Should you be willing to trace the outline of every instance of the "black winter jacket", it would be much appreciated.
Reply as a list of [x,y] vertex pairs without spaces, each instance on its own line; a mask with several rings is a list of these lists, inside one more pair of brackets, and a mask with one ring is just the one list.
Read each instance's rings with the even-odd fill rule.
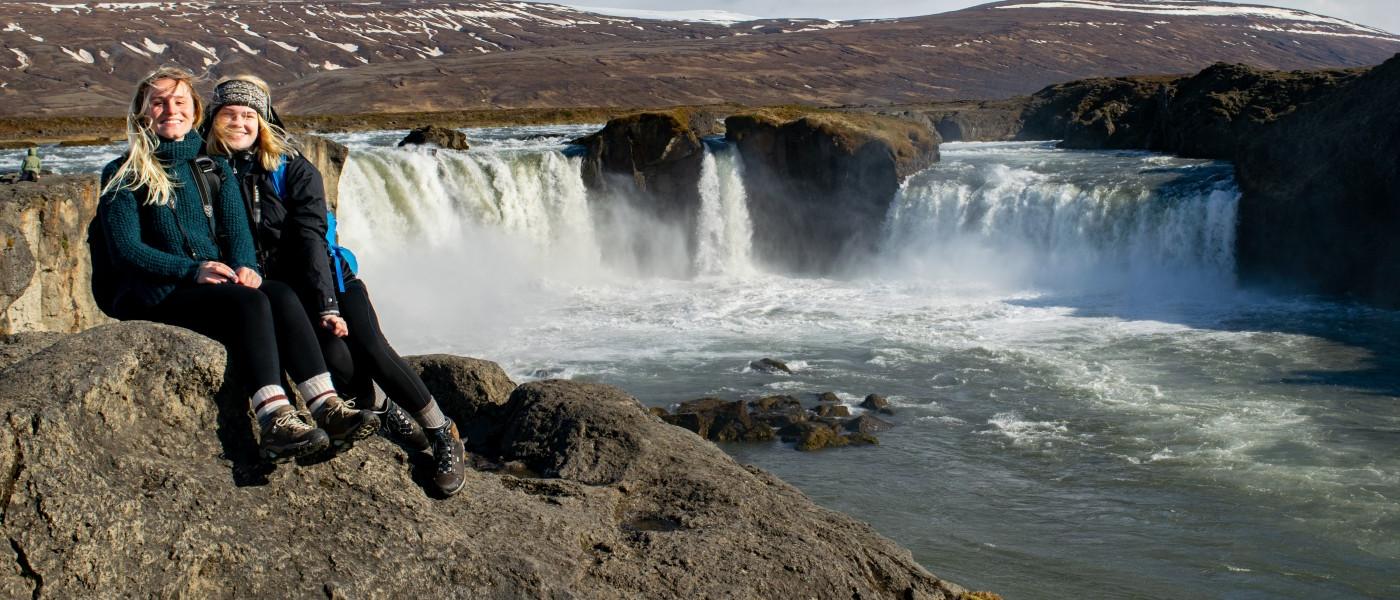
[[326,239],[327,225],[327,207],[322,177],[318,169],[301,155],[287,156],[284,176],[285,198],[277,192],[271,176],[250,151],[235,153],[230,162],[239,181],[250,223],[254,223],[258,260],[268,278],[288,283],[322,314],[339,314],[335,286]]

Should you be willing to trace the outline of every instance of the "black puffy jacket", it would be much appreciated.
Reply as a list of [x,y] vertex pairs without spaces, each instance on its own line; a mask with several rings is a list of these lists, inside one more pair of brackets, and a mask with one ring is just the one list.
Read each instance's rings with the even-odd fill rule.
[[287,156],[284,177],[285,198],[274,186],[272,175],[264,169],[250,151],[235,153],[230,162],[239,181],[250,223],[254,223],[258,260],[268,278],[288,283],[322,314],[338,313],[334,279],[326,240],[327,210],[323,180],[318,169],[302,155]]

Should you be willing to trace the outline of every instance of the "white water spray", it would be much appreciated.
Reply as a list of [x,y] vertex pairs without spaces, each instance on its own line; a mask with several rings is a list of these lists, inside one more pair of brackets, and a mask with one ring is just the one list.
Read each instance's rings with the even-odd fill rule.
[[752,274],[751,252],[753,232],[748,210],[746,194],[736,150],[726,149],[715,151],[707,149],[703,162],[699,185],[701,201],[696,262],[698,272],[704,275],[727,275],[742,276]]

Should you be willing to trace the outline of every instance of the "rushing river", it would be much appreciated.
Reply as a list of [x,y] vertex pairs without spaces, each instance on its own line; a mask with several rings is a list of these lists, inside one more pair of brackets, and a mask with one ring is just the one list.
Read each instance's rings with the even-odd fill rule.
[[[338,136],[354,149],[341,184],[341,240],[356,250],[387,330],[404,353],[449,352],[495,359],[518,380],[565,377],[617,384],[652,406],[710,395],[734,399],[833,391],[854,407],[868,392],[889,396],[898,411],[879,446],[801,453],[782,443],[725,445],[732,456],[774,472],[822,504],[870,522],[938,575],[1012,598],[1233,598],[1400,597],[1400,313],[1308,298],[1272,296],[1235,287],[1233,253],[1237,193],[1229,165],[1134,152],[1060,151],[1045,143],[944,144],[942,162],[908,180],[893,203],[880,251],[832,278],[798,278],[776,272],[753,257],[741,162],[733,149],[711,142],[700,184],[703,201],[693,256],[674,232],[638,217],[598,220],[579,177],[580,159],[564,153],[566,141],[595,127],[540,127],[468,131],[475,147],[467,152],[391,148],[402,132]],[[787,360],[796,372],[779,376],[751,372],[747,362],[764,356]],[[618,239],[649,238],[647,256],[617,256]],[[53,162],[77,165],[102,149],[83,149]]]

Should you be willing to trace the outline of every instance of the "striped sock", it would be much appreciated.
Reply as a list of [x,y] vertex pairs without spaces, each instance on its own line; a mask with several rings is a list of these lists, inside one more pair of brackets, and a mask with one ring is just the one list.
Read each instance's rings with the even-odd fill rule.
[[440,409],[434,398],[430,397],[428,404],[421,410],[413,414],[414,419],[425,429],[437,429],[446,425],[446,418]]
[[282,407],[290,407],[291,404],[284,390],[279,385],[267,385],[256,391],[250,399],[251,406],[260,424],[264,424],[275,413]]
[[315,415],[319,414],[326,401],[336,396],[336,391],[333,386],[329,372],[324,372],[297,384],[298,391],[306,402],[308,409]]

